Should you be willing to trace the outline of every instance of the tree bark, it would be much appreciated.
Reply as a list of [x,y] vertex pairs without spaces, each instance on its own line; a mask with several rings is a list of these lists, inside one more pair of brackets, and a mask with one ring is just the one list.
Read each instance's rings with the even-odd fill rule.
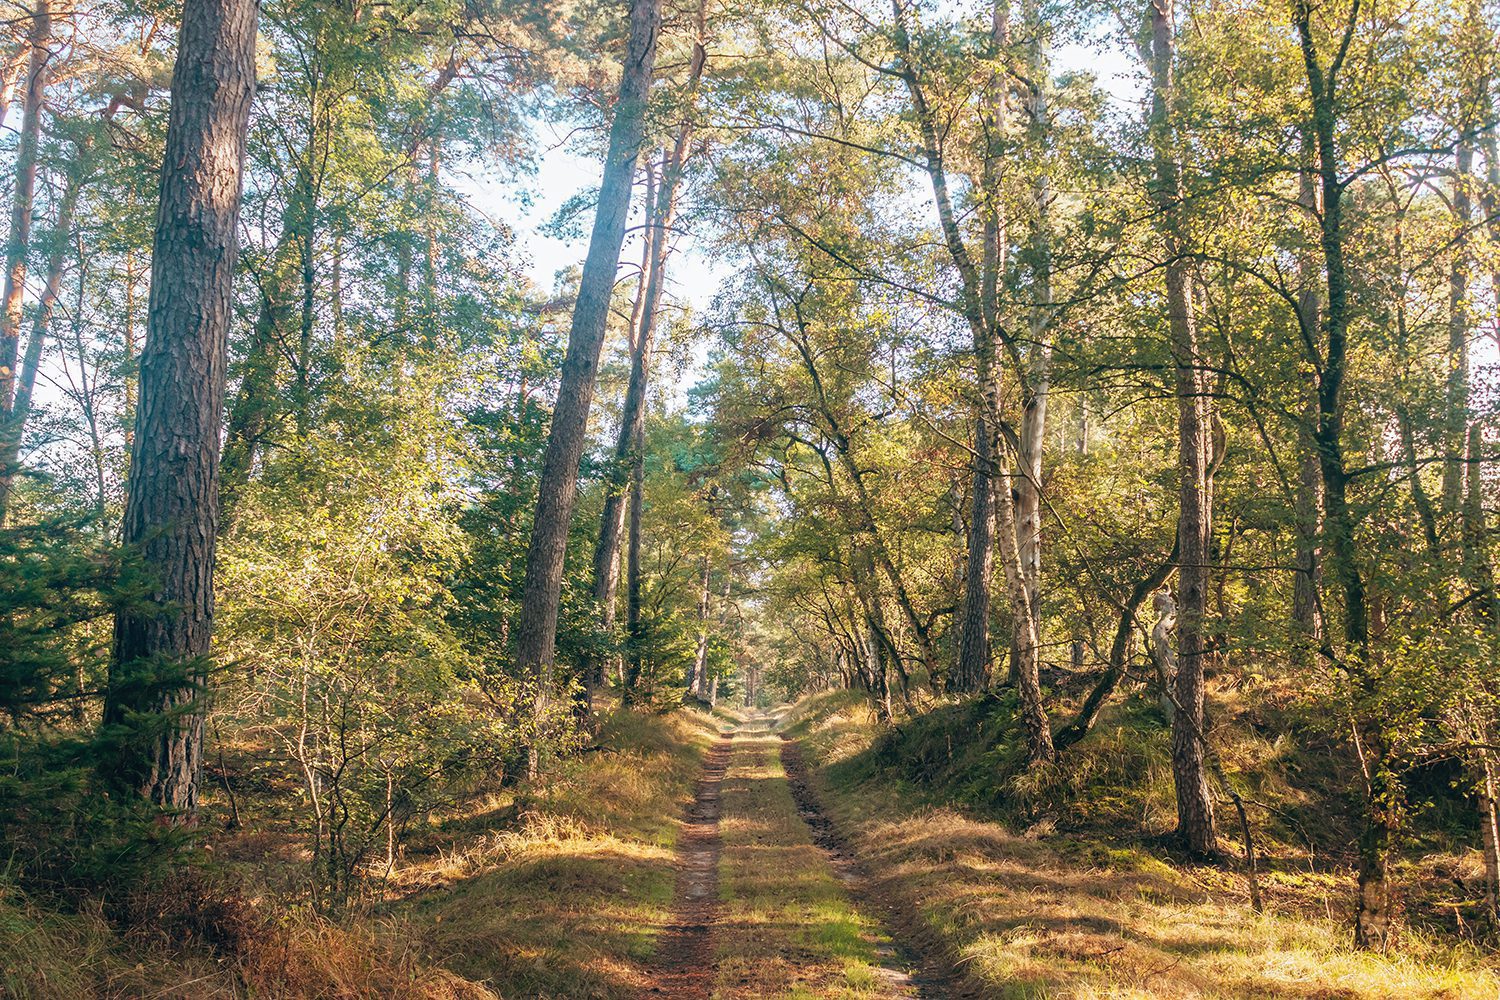
[[[1316,151],[1319,192],[1324,205],[1320,220],[1320,246],[1324,259],[1325,287],[1322,355],[1318,379],[1318,420],[1314,434],[1324,492],[1324,528],[1326,571],[1344,593],[1344,660],[1356,696],[1376,695],[1376,681],[1370,670],[1369,615],[1364,577],[1357,560],[1354,516],[1347,501],[1348,475],[1343,449],[1344,383],[1347,371],[1349,281],[1344,253],[1343,212],[1344,183],[1339,175],[1337,79],[1340,55],[1325,69],[1315,46],[1310,0],[1294,0],[1293,18],[1299,39],[1307,81]],[[1350,728],[1366,779],[1366,823],[1359,838],[1358,897],[1354,940],[1359,947],[1384,951],[1390,941],[1391,903],[1388,874],[1389,854],[1395,842],[1400,817],[1400,784],[1377,724],[1370,724],[1355,707]],[[1343,39],[1347,44],[1357,23],[1351,17]]]
[[[106,725],[135,724],[136,713],[159,714],[159,722],[112,763],[113,776],[164,808],[191,814],[196,806],[202,760],[204,661],[210,650],[214,611],[213,585],[218,514],[218,474],[227,335],[230,323],[247,124],[255,87],[255,48],[258,5],[254,0],[187,0],[183,8],[154,239],[147,340],[141,360],[140,389],[124,523],[124,542],[142,549],[145,564],[158,574],[147,608],[126,611],[117,616],[104,715]],[[151,678],[165,667],[182,675]]]
[[546,449],[516,631],[516,661],[537,686],[538,713],[552,684],[556,632],[568,531],[576,499],[579,468],[631,194],[642,138],[660,23],[660,0],[632,0],[629,36],[594,226],[582,274]]
[[[983,690],[989,684],[992,654],[990,628],[994,558],[995,480],[999,407],[998,361],[994,330],[998,317],[998,299],[1006,261],[1006,212],[1001,185],[1001,142],[1009,111],[1009,79],[997,69],[988,82],[984,119],[986,145],[981,178],[984,245],[981,266],[983,323],[970,323],[980,399],[976,418],[970,518],[967,532],[958,656],[947,686],[952,691],[968,693]],[[1001,59],[1009,39],[1009,0],[997,0],[991,7],[990,55],[993,60]]]
[[1216,856],[1217,838],[1213,803],[1199,733],[1203,729],[1205,641],[1203,627],[1210,583],[1213,493],[1211,411],[1193,305],[1186,222],[1182,216],[1183,192],[1174,123],[1176,36],[1173,0],[1151,0],[1148,13],[1151,30],[1150,63],[1152,81],[1151,126],[1155,170],[1154,187],[1158,224],[1166,254],[1165,281],[1178,410],[1179,517],[1178,522],[1178,663],[1171,692],[1178,710],[1173,713],[1172,757],[1178,816],[1176,836],[1191,855]]
[[995,508],[994,491],[995,444],[991,423],[982,408],[975,428],[975,450],[970,519],[968,528],[963,601],[960,613],[960,637],[958,659],[948,679],[948,690],[960,693],[978,692],[988,686],[991,656],[990,629],[991,582],[993,577]]
[[29,48],[27,82],[16,162],[11,217],[6,249],[6,266],[0,312],[0,421],[8,421],[13,411],[26,278],[26,258],[30,243],[43,101],[49,60],[52,23],[49,0],[37,0],[27,44]]

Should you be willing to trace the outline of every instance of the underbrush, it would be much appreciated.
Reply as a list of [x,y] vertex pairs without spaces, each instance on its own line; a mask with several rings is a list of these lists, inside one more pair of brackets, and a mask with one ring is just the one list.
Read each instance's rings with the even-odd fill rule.
[[223,830],[228,796],[209,795],[201,860],[153,888],[136,888],[105,910],[96,901],[43,901],[0,883],[0,996],[42,1000],[101,1000],[126,997],[447,1000],[550,997],[623,997],[637,995],[642,964],[670,907],[676,823],[718,725],[705,713],[685,711],[662,716],[618,710],[607,717],[593,749],[555,764],[535,784],[479,789],[408,831],[395,868],[361,904],[335,919],[315,914],[305,904],[306,857],[284,801],[293,789],[252,771],[234,784],[242,827]]
[[[1462,934],[1462,903],[1482,887],[1477,852],[1446,826],[1449,814],[1435,810],[1416,832],[1426,856],[1397,868],[1398,891],[1407,904],[1405,931],[1389,957],[1356,952],[1349,946],[1354,877],[1349,866],[1351,805],[1338,790],[1353,784],[1345,764],[1311,731],[1275,714],[1275,708],[1217,691],[1213,736],[1227,773],[1250,803],[1267,913],[1253,914],[1241,865],[1193,866],[1172,855],[1164,838],[1175,818],[1166,725],[1155,706],[1136,698],[1119,705],[1049,773],[1031,777],[1021,768],[1014,708],[1001,698],[941,703],[882,728],[856,695],[821,695],[798,704],[782,721],[822,766],[815,777],[835,819],[891,893],[912,905],[933,942],[961,964],[984,995],[1006,997],[1125,997],[1486,998],[1500,996],[1500,965]],[[1220,823],[1231,833],[1233,816],[1226,802]]]

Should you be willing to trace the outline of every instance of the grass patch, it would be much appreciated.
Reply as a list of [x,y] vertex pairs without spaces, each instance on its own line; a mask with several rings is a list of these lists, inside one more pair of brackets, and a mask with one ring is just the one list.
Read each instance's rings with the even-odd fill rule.
[[[483,788],[409,832],[394,871],[375,900],[337,921],[315,917],[298,904],[308,858],[293,819],[295,785],[253,767],[235,773],[245,828],[211,835],[207,879],[178,879],[162,893],[214,895],[216,885],[231,887],[246,909],[235,946],[213,952],[192,935],[165,932],[161,921],[141,920],[129,931],[89,908],[66,912],[0,889],[0,997],[46,1000],[277,998],[284,1000],[469,1000],[638,997],[643,992],[645,962],[670,914],[677,824],[719,723],[704,713],[684,710],[661,716],[619,710],[607,716],[595,750],[555,764],[534,786]],[[220,803],[211,795],[204,827],[218,827]]]
[[[1010,752],[1003,707],[992,702],[945,705],[887,731],[874,726],[863,710],[828,698],[793,715],[826,807],[886,892],[913,907],[925,930],[957,956],[983,996],[1024,998],[1302,998],[1306,1000],[1388,1000],[1426,997],[1453,1000],[1493,1000],[1500,992],[1495,958],[1421,928],[1406,932],[1397,954],[1377,957],[1348,947],[1352,876],[1341,867],[1310,868],[1290,857],[1276,857],[1263,882],[1270,912],[1260,917],[1249,911],[1241,877],[1219,868],[1170,864],[1150,835],[1163,822],[1156,816],[1160,757],[1149,731],[1149,708],[1128,706],[1067,761],[1069,768],[1042,794],[1006,783],[1003,762]],[[1220,734],[1263,794],[1278,793],[1285,769],[1309,764],[1252,732]],[[1265,830],[1264,840],[1281,848],[1286,831]]]
[[705,750],[719,729],[705,714],[685,711],[663,716],[624,712],[611,715],[598,741],[604,749],[564,763],[516,804],[516,823],[454,844],[402,873],[410,894],[390,910],[418,929],[423,950],[446,968],[508,996],[546,998],[620,998],[638,996],[645,985],[644,970],[660,929],[670,917],[674,876],[672,865],[680,815],[691,794]]
[[854,908],[798,814],[779,759],[780,740],[763,731],[741,730],[721,791],[720,911],[715,931],[718,976],[714,1000],[761,998],[828,1000],[872,996],[879,992],[876,928]]

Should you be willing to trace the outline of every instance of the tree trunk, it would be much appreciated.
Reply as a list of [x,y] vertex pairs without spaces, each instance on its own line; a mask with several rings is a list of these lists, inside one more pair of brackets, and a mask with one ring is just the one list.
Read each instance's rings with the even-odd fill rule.
[[[1040,622],[1041,603],[1043,455],[1050,393],[1050,331],[1053,306],[1051,205],[1053,198],[1051,179],[1045,169],[1039,169],[1032,186],[1034,218],[1029,251],[1033,276],[1032,299],[1028,313],[1028,346],[1024,354],[1026,368],[1017,372],[1023,395],[1017,477],[1015,484],[1018,546],[1024,583],[1033,618]],[[1041,154],[1038,163],[1045,163],[1045,151],[1050,142],[1049,100],[1050,64],[1047,48],[1047,25],[1035,0],[1027,0],[1024,10],[1030,40],[1025,101],[1033,145]]]
[[[641,353],[644,342],[642,326],[653,258],[652,243],[657,233],[656,227],[647,224],[644,232],[640,276],[629,329],[631,341],[631,370],[611,462],[608,469],[600,528],[593,555],[593,598],[601,607],[603,628],[611,633],[615,626],[621,540],[624,536],[631,466],[629,455],[635,436],[635,426],[644,394],[646,365]],[[604,660],[598,659],[584,665],[584,684],[591,703],[595,689],[604,684]],[[645,174],[645,201],[648,223],[654,202],[656,178],[652,165],[648,162]]]
[[997,532],[1013,621],[1018,629],[1015,641],[1015,679],[1021,704],[1022,720],[1026,736],[1028,760],[1033,765],[1051,763],[1055,758],[1055,751],[1040,681],[1040,638],[1038,625],[1026,586],[1017,537],[1014,502],[1008,502],[1011,491],[1003,469],[1001,483],[1002,502],[998,505],[1000,514]]
[[9,417],[0,423],[0,526],[5,522],[13,481],[19,470],[19,455],[31,409],[33,393],[45,344],[49,334],[62,279],[81,182],[79,173],[70,173],[59,207],[58,215],[52,236],[53,245],[48,259],[45,286],[38,302],[32,331],[22,364]]
[[[1307,79],[1317,157],[1318,190],[1324,205],[1319,218],[1326,287],[1322,332],[1324,342],[1318,381],[1318,419],[1315,434],[1325,507],[1324,528],[1326,570],[1344,593],[1344,658],[1356,693],[1367,697],[1378,693],[1370,667],[1369,620],[1364,577],[1358,565],[1354,517],[1347,503],[1348,474],[1343,451],[1343,388],[1347,367],[1349,281],[1344,256],[1342,217],[1344,184],[1340,176],[1336,129],[1337,121],[1336,76],[1322,66],[1313,35],[1311,0],[1294,0],[1293,13]],[[1356,708],[1350,727],[1367,782],[1366,825],[1359,839],[1358,898],[1354,941],[1362,948],[1384,950],[1389,941],[1392,920],[1387,861],[1398,831],[1400,788],[1377,723],[1369,723]],[[1356,25],[1351,21],[1344,31],[1352,32]]]
[[37,0],[27,43],[29,50],[27,83],[16,163],[10,226],[6,248],[6,267],[0,313],[0,421],[8,421],[13,410],[25,289],[26,259],[30,241],[43,101],[50,52],[51,14],[49,0]]
[[1179,515],[1178,522],[1178,665],[1171,680],[1173,701],[1172,760],[1178,815],[1177,837],[1191,854],[1208,857],[1218,853],[1214,811],[1199,733],[1203,729],[1205,644],[1203,626],[1209,591],[1212,529],[1211,412],[1193,306],[1185,221],[1182,217],[1183,196],[1172,111],[1175,94],[1175,31],[1173,0],[1153,0],[1148,10],[1151,28],[1150,63],[1152,80],[1151,125],[1155,170],[1153,195],[1158,207],[1158,225],[1166,254],[1165,283],[1178,408]]
[[[695,125],[696,101],[706,63],[706,4],[700,0],[696,21],[696,35],[686,88],[684,118],[671,152],[664,156],[659,178],[647,165],[644,204],[645,228],[640,282],[632,317],[632,367],[605,494],[605,500],[593,564],[594,596],[603,608],[606,630],[614,626],[619,548],[624,522],[625,488],[631,442],[641,435],[638,426],[643,424],[651,352],[665,281],[665,266],[671,251],[671,228],[675,218],[676,200],[688,156],[688,149]],[[585,685],[590,688],[603,682],[602,662],[585,664]]]
[[983,411],[988,407],[982,407],[980,417],[976,422],[974,468],[970,520],[967,535],[967,555],[962,606],[960,612],[960,642],[957,662],[948,680],[948,689],[954,692],[969,693],[983,690],[988,684],[990,672],[990,612],[994,557],[994,439],[991,422]]
[[[147,340],[141,360],[140,390],[123,533],[126,544],[141,547],[145,565],[159,574],[147,608],[126,611],[117,616],[104,717],[106,725],[130,724],[135,713],[161,713],[157,726],[112,763],[115,776],[164,808],[191,813],[196,807],[202,748],[204,667],[212,636],[214,559],[218,520],[218,467],[224,390],[226,342],[230,321],[247,124],[255,87],[255,47],[258,6],[254,0],[187,0],[183,8],[154,239]],[[163,668],[185,672],[178,677],[150,677]]]
[[[982,179],[983,203],[982,309],[985,322],[970,324],[978,378],[979,400],[976,419],[970,519],[967,533],[958,657],[947,684],[951,692],[976,692],[988,687],[991,669],[990,626],[994,559],[995,479],[999,407],[996,339],[993,334],[997,318],[1001,280],[1006,264],[1006,213],[1001,184],[1001,144],[1008,119],[1009,78],[996,68],[988,83],[985,108],[986,145]],[[1008,39],[1008,0],[997,0],[991,7],[990,57],[997,62],[1003,58]]]
[[1471,224],[1471,191],[1473,160],[1472,143],[1462,139],[1456,146],[1451,207],[1455,231],[1454,259],[1449,272],[1448,364],[1444,421],[1444,460],[1442,482],[1443,512],[1445,519],[1452,519],[1459,513],[1463,497],[1464,463],[1469,417],[1470,366],[1469,359],[1469,304],[1468,273],[1470,268],[1468,229]]
[[1497,779],[1493,752],[1487,749],[1476,750],[1478,762],[1478,797],[1481,831],[1481,841],[1485,870],[1485,913],[1492,926],[1500,917],[1500,801],[1500,784]]
[[688,679],[687,690],[690,697],[703,701],[704,677],[709,634],[709,622],[711,591],[710,582],[710,561],[705,555],[702,561],[702,581],[698,611],[699,628],[693,665]]
[[[1298,434],[1299,457],[1295,499],[1297,534],[1292,611],[1293,664],[1305,669],[1313,668],[1317,648],[1323,637],[1323,622],[1318,600],[1319,565],[1321,554],[1319,539],[1322,527],[1322,493],[1314,431],[1318,414],[1317,392],[1309,392]],[[1317,336],[1322,320],[1321,297],[1318,290],[1319,270],[1310,252],[1299,255],[1298,278],[1297,320],[1302,338],[1310,340]],[[1316,150],[1314,137],[1304,128],[1302,142],[1303,169],[1299,183],[1299,203],[1309,219],[1317,221],[1321,208],[1315,170]]]
[[537,686],[537,709],[540,713],[552,681],[557,624],[567,537],[577,494],[578,473],[623,238],[637,161],[641,146],[660,21],[660,0],[632,0],[629,36],[594,226],[582,275],[546,449],[516,631],[516,660]]
[[637,701],[645,654],[645,637],[642,600],[642,526],[644,503],[644,421],[637,423],[637,434],[633,447],[626,576],[627,638],[624,698],[627,704]]

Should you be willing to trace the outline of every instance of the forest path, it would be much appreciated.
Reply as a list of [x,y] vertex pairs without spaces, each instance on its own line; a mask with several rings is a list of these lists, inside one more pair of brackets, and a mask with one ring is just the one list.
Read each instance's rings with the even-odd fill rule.
[[657,976],[651,995],[681,1000],[699,1000],[710,996],[714,977],[713,925],[718,901],[718,871],[721,846],[719,831],[720,809],[720,788],[728,767],[735,731],[725,733],[707,753],[693,799],[687,808],[677,852],[672,922],[665,930],[656,956]]
[[655,984],[650,995],[678,1000],[741,1000],[790,996],[834,1000],[851,997],[946,998],[952,995],[939,968],[890,933],[910,924],[877,891],[816,805],[797,746],[776,736],[776,717],[756,715],[722,738],[710,751],[679,842],[672,924],[665,930],[657,955]]
[[956,988],[957,975],[948,962],[920,944],[915,915],[883,893],[825,813],[808,778],[808,772],[798,743],[781,733],[780,758],[799,816],[808,828],[814,843],[821,849],[843,887],[860,911],[877,922],[880,933],[875,945],[880,959],[879,972],[892,996],[944,1000],[962,995]]

